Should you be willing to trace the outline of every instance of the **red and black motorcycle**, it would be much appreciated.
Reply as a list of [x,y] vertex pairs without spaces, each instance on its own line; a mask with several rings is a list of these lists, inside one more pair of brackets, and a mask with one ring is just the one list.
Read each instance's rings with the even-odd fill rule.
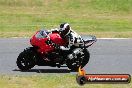
[[35,65],[42,66],[49,66],[56,67],[56,66],[60,68],[62,65],[66,64],[68,68],[72,70],[72,71],[76,71],[77,70],[79,66],[83,67],[88,63],[90,56],[89,51],[86,49],[90,46],[95,42],[96,42],[96,37],[94,36],[90,36],[84,39],[83,38],[84,46],[78,46],[80,47],[73,46],[69,49],[71,50],[65,51],[65,50],[63,51],[59,49],[56,48],[60,46],[65,46],[67,43],[67,41],[62,38],[61,37],[58,32],[54,32],[50,33],[45,30],[41,30],[37,32],[36,33],[30,40],[30,44],[31,42],[32,47],[27,47],[29,48],[24,49],[24,51],[20,53],[18,57],[16,62],[19,69],[23,71],[28,70],[29,70],[35,66]]

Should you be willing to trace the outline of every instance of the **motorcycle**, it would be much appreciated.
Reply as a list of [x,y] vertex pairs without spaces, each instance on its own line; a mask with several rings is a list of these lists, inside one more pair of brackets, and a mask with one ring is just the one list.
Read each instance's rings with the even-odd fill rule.
[[31,43],[32,47],[29,47],[25,49],[19,55],[17,59],[16,63],[18,67],[21,71],[25,71],[29,70],[35,66],[35,65],[42,66],[48,66],[61,68],[60,67],[65,64],[71,71],[77,71],[77,70],[80,66],[83,67],[89,62],[90,54],[87,48],[93,44],[95,41],[96,43],[96,37],[94,36],[88,36],[88,37],[83,39],[84,46],[73,46],[69,49],[71,50],[61,50],[56,48],[60,46],[65,46],[67,44],[66,40],[63,39],[59,34],[59,32],[52,32],[52,33],[45,30],[39,30],[41,31],[37,31],[36,34],[34,34],[30,40],[30,45]]

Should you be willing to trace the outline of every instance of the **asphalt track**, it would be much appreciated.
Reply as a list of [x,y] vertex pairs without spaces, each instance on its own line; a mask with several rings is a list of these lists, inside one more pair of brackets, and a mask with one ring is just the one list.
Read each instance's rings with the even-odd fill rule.
[[[89,47],[89,51],[91,55],[91,57],[89,63],[83,68],[85,69],[87,73],[92,73],[97,74],[95,73],[112,74],[123,74],[121,73],[128,74],[132,74],[132,39],[98,39],[98,40],[93,46]],[[0,38],[0,74],[25,74],[27,75],[33,74],[56,73],[75,73],[73,72],[69,72],[71,71],[67,70],[67,67],[62,67],[59,69],[56,67],[51,67],[45,66],[47,67],[41,66],[36,66],[32,69],[31,70],[26,72],[22,72],[17,68],[16,63],[16,59],[20,52],[24,50],[25,48],[30,46],[28,38]]]

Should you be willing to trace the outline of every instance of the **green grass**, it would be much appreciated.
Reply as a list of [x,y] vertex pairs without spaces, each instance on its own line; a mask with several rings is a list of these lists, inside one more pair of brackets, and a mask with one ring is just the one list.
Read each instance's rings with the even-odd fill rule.
[[44,28],[49,29],[53,28],[58,27],[60,23],[65,22],[67,22],[71,24],[72,28],[80,34],[86,34],[86,35],[90,34],[94,34],[98,37],[127,37],[132,38],[132,0],[0,0],[0,37],[30,37],[36,30],[37,29]]
[[0,78],[0,87],[3,88],[81,88],[79,87],[84,88],[131,88],[132,86],[132,82],[128,84],[86,84],[83,86],[78,85],[76,81],[76,76],[71,74],[42,74],[44,75],[40,74],[42,75],[37,75],[23,76],[19,76],[11,75],[13,76],[9,75],[11,76],[1,75]]

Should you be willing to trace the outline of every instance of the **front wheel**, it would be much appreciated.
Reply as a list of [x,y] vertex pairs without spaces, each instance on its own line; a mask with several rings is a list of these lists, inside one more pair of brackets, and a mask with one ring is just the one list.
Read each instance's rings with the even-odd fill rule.
[[81,65],[82,69],[88,62],[90,57],[90,54],[88,50],[86,48],[85,51],[84,49],[82,53],[83,53],[83,54],[79,53],[76,58],[69,60],[71,59],[67,60],[67,63],[66,63],[69,69],[71,69],[73,71],[78,71],[78,69]]
[[29,70],[30,69],[34,67],[35,66],[35,62],[36,56],[32,49],[31,48],[27,48],[27,49],[20,53],[18,57],[16,62],[19,69],[23,71]]

